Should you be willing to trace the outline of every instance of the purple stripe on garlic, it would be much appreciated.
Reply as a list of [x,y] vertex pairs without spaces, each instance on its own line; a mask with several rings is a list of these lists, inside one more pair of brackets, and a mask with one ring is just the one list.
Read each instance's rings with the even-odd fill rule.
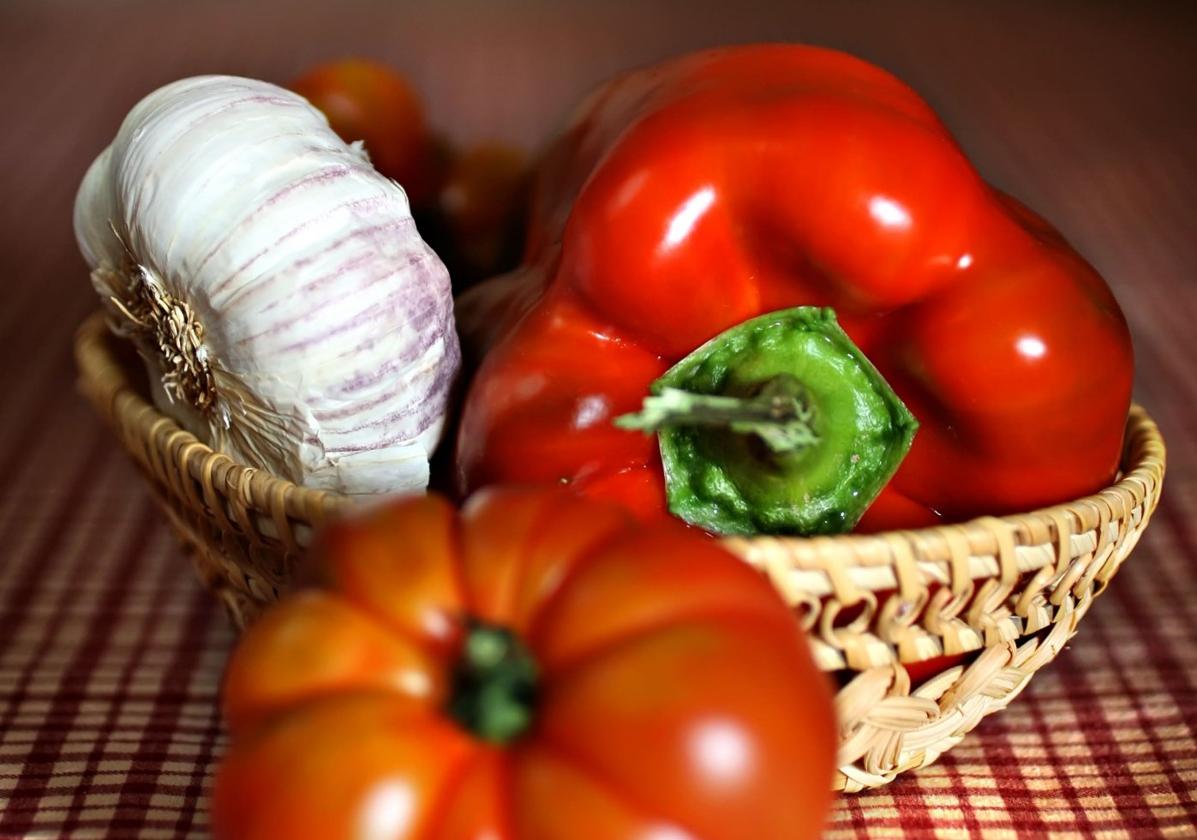
[[239,461],[307,485],[354,495],[423,489],[428,483],[428,461],[442,431],[449,393],[460,363],[448,273],[416,232],[403,189],[373,170],[359,146],[342,143],[319,112],[297,95],[261,81],[210,75],[181,80],[153,92],[131,110],[110,147],[97,158],[82,183],[75,206],[75,232],[97,290],[111,310],[113,327],[135,339],[150,371],[156,403],[193,432]]

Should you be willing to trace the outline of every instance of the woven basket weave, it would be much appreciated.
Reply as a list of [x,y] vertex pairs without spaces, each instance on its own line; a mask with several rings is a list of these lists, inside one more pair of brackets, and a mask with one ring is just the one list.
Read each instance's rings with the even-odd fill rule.
[[[841,727],[837,787],[850,792],[885,784],[904,771],[923,767],[960,741],[985,716],[1003,708],[1019,694],[1034,673],[1053,659],[1075,633],[1079,622],[1134,547],[1158,501],[1164,473],[1165,448],[1156,426],[1140,407],[1129,415],[1121,478],[1099,494],[1042,511],[906,532],[806,539],[769,537],[727,539],[726,547],[765,573],[797,612],[812,641],[817,663],[840,682],[836,703]],[[352,503],[343,497],[294,485],[217,454],[147,402],[133,385],[99,313],[80,326],[75,349],[82,391],[113,427],[125,448],[148,475],[155,494],[190,553],[202,582],[224,601],[238,627],[279,596],[314,526]],[[960,653],[961,661],[921,684],[913,686],[906,665]]]

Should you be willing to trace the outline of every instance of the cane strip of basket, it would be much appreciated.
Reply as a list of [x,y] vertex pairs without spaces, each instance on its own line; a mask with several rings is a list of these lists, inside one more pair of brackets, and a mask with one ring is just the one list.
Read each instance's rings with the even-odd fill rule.
[[201,581],[223,601],[234,623],[241,628],[284,591],[313,529],[328,517],[353,505],[351,501],[338,495],[302,487],[259,470],[241,466],[223,454],[217,453],[156,409],[131,387],[124,367],[114,358],[112,341],[102,315],[94,315],[81,326],[76,339],[76,359],[80,372],[79,388],[111,424],[125,449],[150,477],[155,496],[190,555]]
[[[808,539],[740,538],[725,541],[732,551],[765,572],[800,616],[822,670],[854,673],[835,698],[841,727],[839,787],[851,791],[885,784],[901,772],[928,764],[963,738],[983,717],[1005,707],[1020,693],[1033,673],[1053,659],[1075,633],[1079,622],[1133,549],[1159,499],[1164,473],[1164,448],[1154,424],[1138,406],[1129,419],[1125,464],[1131,468],[1115,485],[1087,499],[1026,515],[978,519],[966,524],[873,536]],[[904,663],[980,651],[914,689]]]
[[[808,631],[819,668],[847,676],[836,700],[841,730],[837,788],[852,791],[885,784],[904,771],[927,765],[962,739],[986,715],[1002,709],[1018,695],[1034,672],[1052,660],[1076,631],[1078,623],[1134,547],[1158,501],[1164,473],[1164,446],[1154,423],[1136,406],[1129,417],[1123,477],[1113,486],[1094,496],[1034,513],[882,535],[810,538],[759,537],[724,540],[731,551],[767,574]],[[76,346],[81,389],[114,427],[125,448],[150,476],[157,497],[193,558],[199,576],[225,603],[234,622],[241,627],[283,592],[314,526],[352,504],[347,499],[280,480],[218,454],[152,407],[130,387],[125,371],[115,359],[102,317],[94,316],[80,328]],[[961,661],[921,685],[913,685],[905,664],[959,654]]]

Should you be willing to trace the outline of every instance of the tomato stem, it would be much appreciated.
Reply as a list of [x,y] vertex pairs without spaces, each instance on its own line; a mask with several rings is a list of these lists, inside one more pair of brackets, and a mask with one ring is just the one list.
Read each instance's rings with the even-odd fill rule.
[[521,735],[531,725],[535,703],[538,670],[534,659],[520,639],[508,629],[474,621],[468,631],[455,672],[448,713],[471,733],[483,740],[500,744],[508,743]]

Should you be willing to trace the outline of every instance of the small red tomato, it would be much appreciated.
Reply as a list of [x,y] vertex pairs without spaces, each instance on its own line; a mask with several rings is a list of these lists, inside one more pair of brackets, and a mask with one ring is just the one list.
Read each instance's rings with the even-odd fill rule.
[[797,622],[765,578],[706,539],[670,521],[641,527],[618,509],[550,488],[497,490],[475,498],[460,513],[434,495],[404,500],[337,523],[324,535],[313,570],[327,588],[296,592],[250,628],[229,663],[223,702],[234,742],[216,778],[212,807],[214,835],[225,840],[376,838],[619,840],[656,838],[814,840],[822,829],[830,801],[837,734],[827,680],[816,670]]
[[352,58],[319,65],[290,83],[289,87],[306,98],[326,115],[333,130],[347,142],[362,140],[376,169],[403,186],[413,207],[421,207],[432,201],[439,179],[437,160],[427,127],[422,103],[418,95],[403,77],[385,65],[366,59]]
[[455,228],[463,235],[486,233],[502,227],[519,211],[527,179],[526,157],[520,150],[500,144],[486,144],[469,150],[454,158],[440,197],[441,208],[451,220]]
[[439,197],[439,209],[451,236],[453,257],[458,264],[455,278],[465,283],[499,273],[515,266],[521,255],[524,216],[528,185],[527,159],[521,150],[493,142],[475,147],[452,158]]

